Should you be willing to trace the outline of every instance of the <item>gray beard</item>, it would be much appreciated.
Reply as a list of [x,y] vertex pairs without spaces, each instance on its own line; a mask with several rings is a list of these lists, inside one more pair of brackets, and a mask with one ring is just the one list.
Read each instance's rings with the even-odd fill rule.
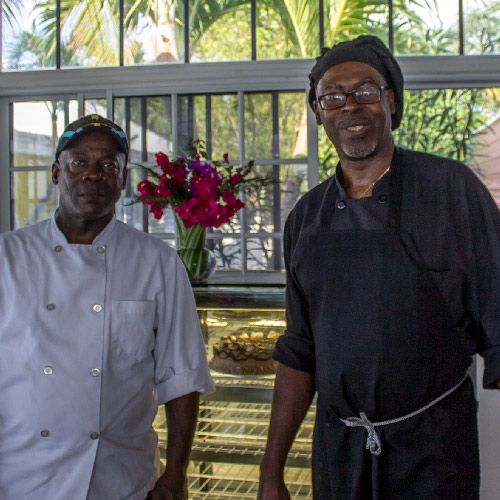
[[341,147],[344,154],[351,158],[358,159],[363,159],[373,154],[376,148],[375,142],[368,144],[361,144],[356,146],[352,146],[341,144]]

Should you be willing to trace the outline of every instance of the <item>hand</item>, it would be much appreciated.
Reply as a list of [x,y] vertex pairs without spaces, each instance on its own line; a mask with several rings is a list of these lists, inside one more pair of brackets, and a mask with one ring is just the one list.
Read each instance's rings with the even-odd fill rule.
[[274,480],[267,480],[261,478],[258,494],[257,500],[290,500],[290,495],[282,479]]
[[152,492],[152,500],[188,500],[187,479],[186,474],[178,471],[170,471],[167,469],[163,475],[157,480]]

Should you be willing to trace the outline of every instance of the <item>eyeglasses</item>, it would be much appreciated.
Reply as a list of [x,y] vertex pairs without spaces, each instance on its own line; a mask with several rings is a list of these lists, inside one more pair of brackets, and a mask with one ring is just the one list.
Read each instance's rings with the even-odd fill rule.
[[345,92],[340,92],[342,91],[335,92],[321,96],[317,99],[320,105],[323,110],[331,110],[343,107],[346,103],[348,95],[352,95],[357,104],[371,104],[379,102],[381,99],[381,92],[389,88],[388,86],[381,86],[379,87],[367,87]]

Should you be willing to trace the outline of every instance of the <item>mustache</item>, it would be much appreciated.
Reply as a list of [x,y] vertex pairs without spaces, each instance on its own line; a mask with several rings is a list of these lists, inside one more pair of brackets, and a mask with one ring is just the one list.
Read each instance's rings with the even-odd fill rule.
[[338,120],[337,124],[336,124],[338,128],[344,128],[361,125],[371,125],[372,121],[368,118],[363,116],[352,116],[348,117],[344,117]]

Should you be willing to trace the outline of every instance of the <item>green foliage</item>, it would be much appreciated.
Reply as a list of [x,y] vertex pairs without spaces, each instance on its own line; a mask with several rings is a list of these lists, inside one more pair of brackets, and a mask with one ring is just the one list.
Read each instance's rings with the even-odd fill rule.
[[0,3],[1,12],[1,16],[11,27],[16,23],[16,18],[20,11],[19,6],[19,2],[16,0],[2,0]]
[[254,94],[247,94],[245,97],[245,151],[247,157],[256,158],[271,158],[273,151],[273,132],[272,128],[273,124],[272,115],[272,95],[269,93],[258,93]]
[[396,132],[395,137],[396,143],[402,146],[459,160],[472,164],[472,152],[479,138],[476,133],[479,129],[485,125],[485,119],[481,116],[480,109],[482,92],[477,89],[441,89],[439,90],[415,91],[407,91],[405,95],[406,101],[404,118],[400,128]]
[[[211,106],[211,116],[210,123],[207,123],[206,106],[206,100],[205,96],[194,96],[191,112],[195,115],[195,129],[191,138],[203,137],[208,139],[207,134],[207,126],[211,127],[210,147],[213,158],[222,157],[223,153],[228,153],[230,159],[237,159],[239,156],[239,146],[238,139],[239,131],[238,108],[238,96],[234,94],[209,95]],[[190,111],[186,110],[185,114]]]
[[[283,19],[281,13],[269,5],[258,2],[256,43],[257,45],[257,59],[289,59],[302,57],[302,55],[295,31],[288,16]],[[289,23],[291,25],[284,29],[283,22]]]
[[[190,16],[189,20],[190,32],[190,53],[201,37],[217,24],[223,30],[227,28],[231,29],[231,25],[236,28],[233,23],[240,24],[241,20],[241,13],[246,12],[247,16],[245,21],[249,24],[250,21],[249,12],[250,3],[246,0],[190,0]],[[217,23],[224,19],[224,23]],[[227,22],[229,17],[232,22]],[[233,36],[233,42],[236,41]],[[248,24],[246,30],[248,30]]]
[[[38,34],[35,25],[31,31],[20,32],[17,41],[10,54],[10,59],[11,65],[15,68],[29,69],[48,68],[54,68],[56,65],[55,51],[56,43],[55,38],[44,36]],[[61,62],[63,66],[76,66],[78,62],[73,50],[71,50],[67,47],[61,47]],[[26,53],[30,56],[30,62],[26,62]]]
[[335,173],[336,166],[338,163],[339,159],[335,148],[327,136],[323,128],[320,126],[318,137],[319,172],[319,178],[320,182],[325,180]]
[[476,0],[479,6],[466,15],[465,20],[465,53],[470,54],[495,53],[500,52],[500,1],[490,2],[483,0]]
[[218,61],[251,60],[250,6],[247,2],[240,2],[231,7],[231,23],[222,12],[212,13],[203,10],[195,16],[196,24],[191,27],[190,38],[190,53],[191,59],[203,61]]
[[458,23],[455,29],[445,29],[441,26],[430,26],[420,17],[415,8],[424,9],[429,13],[430,18],[439,24],[439,16],[437,12],[437,4],[436,0],[401,0],[395,8],[394,23],[394,52],[397,54],[449,54],[458,52]]
[[[190,49],[201,61],[250,60],[250,0],[189,0]],[[61,0],[61,15],[63,31],[63,46],[73,55],[65,56],[72,64],[87,65],[116,65],[118,61],[119,0]],[[261,0],[257,3],[258,57],[263,58],[315,57],[319,52],[319,2],[308,0]],[[184,41],[184,5],[182,0],[125,0],[125,19],[126,41],[124,49],[126,63],[140,63],[144,57],[144,49],[141,43],[140,31],[147,28],[154,35],[166,25],[171,46],[169,55],[159,51],[155,54],[159,61],[179,59]],[[435,54],[456,53],[458,49],[458,28],[447,29],[437,26],[427,26],[415,8],[424,8],[438,20],[437,0],[393,0],[395,54]],[[387,0],[324,0],[324,42],[327,46],[363,34],[375,34],[387,42],[388,11]],[[467,53],[497,52],[500,48],[500,1],[476,0],[475,7],[466,12],[465,20]],[[37,19],[33,32],[41,41],[45,39],[44,50],[47,58],[55,60],[56,1],[52,0],[35,0]],[[12,24],[19,6],[17,0],[3,0],[3,15]]]
[[[115,98],[114,103],[114,120],[125,129],[127,112],[129,113],[131,123],[138,124],[142,124],[143,110],[144,106],[147,119],[147,134],[154,134],[163,139],[162,151],[169,155],[173,153],[172,148],[171,111],[171,100],[169,96],[149,96],[147,97]],[[141,145],[142,138],[136,129],[130,131],[131,135],[130,140],[131,144],[132,156],[130,160],[133,162],[154,161],[154,154],[158,151],[149,151],[147,157],[137,156],[137,150],[141,150]],[[149,140],[148,136],[145,140]]]
[[305,95],[295,92],[287,93],[279,93],[279,126],[280,130],[279,139],[280,156],[289,158],[306,157],[307,153],[307,105]]
[[329,47],[341,41],[347,40],[362,35],[370,34],[378,36],[387,43],[387,13],[388,9],[386,0],[325,0],[325,45]]
[[276,0],[268,3],[270,8],[274,8],[281,18],[283,27],[286,31],[295,35],[300,52],[301,57],[314,57],[319,52],[319,15],[318,8],[319,2],[312,2],[308,0]]

